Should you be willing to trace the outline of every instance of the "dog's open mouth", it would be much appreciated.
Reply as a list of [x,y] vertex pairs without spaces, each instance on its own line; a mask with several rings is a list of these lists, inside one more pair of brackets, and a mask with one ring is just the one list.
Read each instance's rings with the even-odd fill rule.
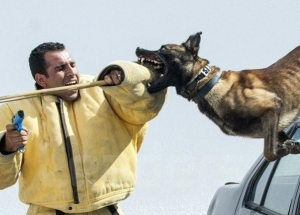
[[139,48],[136,49],[136,54],[138,58],[138,62],[142,65],[148,67],[150,66],[152,68],[157,72],[155,80],[153,82],[149,83],[148,90],[148,91],[152,93],[157,92],[167,87],[163,83],[165,82],[164,77],[168,71],[168,67],[162,58],[158,55],[157,51],[151,51]]
[[141,65],[149,66],[153,68],[154,70],[158,72],[162,75],[164,74],[164,64],[162,60],[157,54],[150,51],[147,54],[147,51],[141,49],[137,49],[137,53],[138,61]]

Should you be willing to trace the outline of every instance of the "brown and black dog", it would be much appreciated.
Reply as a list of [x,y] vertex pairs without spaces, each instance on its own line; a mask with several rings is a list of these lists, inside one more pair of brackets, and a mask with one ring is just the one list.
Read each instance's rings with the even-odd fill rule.
[[222,73],[218,67],[210,65],[208,60],[198,57],[201,32],[189,36],[186,42],[180,45],[172,44],[163,45],[159,50],[153,51],[137,48],[136,53],[141,64],[151,66],[161,73],[161,77],[157,80],[149,85],[148,90],[151,94],[157,92],[169,86],[175,86],[177,93],[184,97],[197,103],[200,111],[217,124],[224,133],[231,135],[237,135],[255,138],[264,138],[264,155],[267,160],[271,161],[291,153],[294,154],[300,153],[300,147],[298,142],[287,140],[287,137],[283,135],[283,129],[292,123],[300,115],[300,45],[282,58],[267,68],[259,69],[253,69],[238,71],[223,71]]

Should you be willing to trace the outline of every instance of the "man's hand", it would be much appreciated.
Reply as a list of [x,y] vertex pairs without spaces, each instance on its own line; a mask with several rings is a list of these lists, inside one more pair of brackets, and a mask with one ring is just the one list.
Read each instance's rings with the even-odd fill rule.
[[24,127],[21,131],[17,131],[16,128],[17,128],[15,124],[8,124],[6,127],[5,141],[1,144],[0,149],[1,152],[13,152],[17,151],[19,147],[25,146],[27,144],[28,134],[29,133],[27,129],[25,128]]
[[118,85],[122,82],[124,78],[122,72],[118,70],[112,70],[111,72],[104,76],[104,81],[109,85]]

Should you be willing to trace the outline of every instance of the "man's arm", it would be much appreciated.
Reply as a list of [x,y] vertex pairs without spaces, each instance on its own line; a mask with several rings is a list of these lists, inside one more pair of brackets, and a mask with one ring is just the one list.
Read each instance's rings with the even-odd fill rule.
[[28,136],[28,132],[26,128],[22,129],[21,131],[17,131],[16,129],[16,125],[12,124],[8,124],[6,127],[6,131],[5,134],[1,140],[0,145],[0,153],[2,153],[4,155],[10,154],[17,151],[19,147],[24,147],[27,143]]
[[[21,165],[21,160],[23,155],[24,154],[19,152],[15,153],[7,152],[4,151],[4,154],[2,151],[0,154],[0,179],[1,177],[0,184],[0,189],[4,189],[16,183]],[[0,132],[1,142],[0,148],[1,147],[2,148],[5,141],[5,135],[6,137],[5,130],[4,132]]]
[[164,103],[166,96],[166,89],[154,94],[148,93],[147,88],[148,83],[150,83],[155,76],[151,70],[139,64],[127,61],[115,61],[102,70],[102,71],[95,80],[105,80],[105,77],[111,76],[113,80],[114,75],[118,76],[118,73],[112,71],[120,71],[120,84],[113,86],[101,86],[107,96],[108,100],[113,107],[116,112],[121,118],[127,122],[134,124],[143,124],[147,122],[156,116],[161,109]]
[[[1,140],[0,149],[0,189],[6,188],[16,183],[20,171],[22,160],[23,154],[17,151],[18,147],[26,143],[27,139],[27,131],[23,130],[19,132],[15,130],[15,124],[10,124],[11,118],[13,115],[8,105],[5,104],[0,107],[0,129],[3,131],[0,131],[0,142]],[[21,139],[25,139],[24,143]],[[25,134],[25,138],[24,137]]]

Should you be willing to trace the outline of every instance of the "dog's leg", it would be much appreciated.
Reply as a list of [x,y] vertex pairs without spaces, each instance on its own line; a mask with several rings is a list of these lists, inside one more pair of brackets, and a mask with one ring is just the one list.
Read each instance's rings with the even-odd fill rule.
[[[270,111],[269,117],[266,116],[264,120],[264,128],[269,128],[265,130],[266,134],[267,134],[264,141],[264,154],[265,158],[269,161],[273,161],[289,154],[299,154],[300,152],[300,139],[296,140],[289,140],[289,139],[283,142],[284,141],[278,139],[278,123],[275,122],[279,120],[279,114],[276,114],[276,111]],[[267,120],[272,118],[269,118],[272,117],[275,123],[273,124],[272,120]]]
[[283,143],[278,140],[278,125],[280,114],[281,103],[280,99],[276,99],[275,105],[264,112],[264,117],[262,117],[262,122],[265,136],[264,141],[264,154],[265,158],[269,161],[273,161],[290,153],[291,153],[292,144],[281,144]]
[[[272,110],[268,110],[262,118],[263,127],[265,135],[264,140],[264,157],[269,161],[273,161],[277,159],[278,157],[278,153],[277,151],[279,147],[278,146],[278,139],[277,135],[278,127],[279,116],[278,111]],[[283,152],[279,152],[280,154],[284,154]]]

